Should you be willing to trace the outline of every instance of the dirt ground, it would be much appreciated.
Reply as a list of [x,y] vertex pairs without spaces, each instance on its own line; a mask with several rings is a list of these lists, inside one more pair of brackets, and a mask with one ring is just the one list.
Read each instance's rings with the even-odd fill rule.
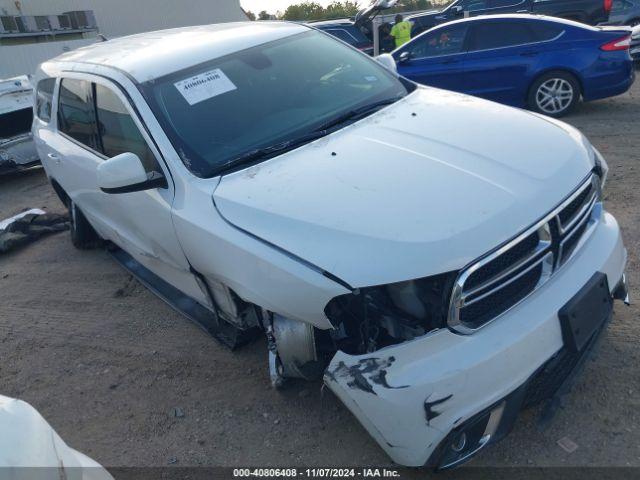
[[[262,340],[232,353],[156,298],[113,261],[105,251],[75,251],[66,233],[50,236],[11,254],[0,256],[0,393],[28,401],[42,413],[68,444],[107,466],[221,465],[226,466],[386,465],[391,461],[333,395],[319,384],[296,383],[283,393],[272,390],[268,381],[266,345]],[[597,350],[548,428],[539,428],[537,411],[523,411],[511,435],[476,458],[472,465],[513,466],[579,465],[584,466],[640,466],[640,326],[638,305],[626,307],[617,301],[614,319]],[[640,81],[629,93],[616,98],[583,105],[566,120],[581,129],[609,161],[610,175],[606,191],[606,207],[619,219],[629,253],[628,277],[632,296],[640,301]],[[28,208],[39,207],[54,212],[63,210],[41,170],[0,178],[0,220]],[[569,454],[556,442],[566,436],[579,446]]]

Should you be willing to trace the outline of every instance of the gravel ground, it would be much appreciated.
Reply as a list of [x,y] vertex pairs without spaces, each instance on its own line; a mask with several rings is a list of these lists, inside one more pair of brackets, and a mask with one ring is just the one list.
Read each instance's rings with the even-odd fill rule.
[[[0,393],[28,401],[44,415],[68,444],[108,466],[223,465],[386,465],[390,460],[338,400],[318,384],[296,383],[282,393],[269,388],[265,341],[260,341],[232,353],[156,298],[116,264],[105,251],[75,251],[66,234],[56,234],[0,258]],[[538,411],[523,411],[511,435],[473,460],[472,465],[512,466],[578,465],[583,466],[640,466],[640,442],[639,309],[617,303],[613,322],[548,429],[538,427]],[[640,232],[639,215],[640,82],[626,95],[581,106],[567,121],[581,129],[607,158],[611,171],[606,193],[607,208],[619,219],[629,254],[628,276],[633,297],[640,298]],[[33,206],[61,213],[62,207],[40,170],[0,178],[0,220]],[[579,447],[569,454],[556,443],[566,436]]]

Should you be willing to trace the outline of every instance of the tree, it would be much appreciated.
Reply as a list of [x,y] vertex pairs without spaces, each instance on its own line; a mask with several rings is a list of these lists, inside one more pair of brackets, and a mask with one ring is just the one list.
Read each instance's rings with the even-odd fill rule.
[[254,21],[256,20],[256,15],[251,11],[247,11],[245,12],[249,20]]
[[271,15],[266,11],[264,10],[259,12],[258,17],[259,20],[269,20],[271,19]]
[[324,18],[329,19],[344,18],[354,17],[360,8],[357,2],[347,0],[343,2],[335,0],[327,6],[324,12]]
[[[290,5],[283,14],[278,13],[277,18],[292,21],[306,21],[323,20],[354,17],[361,8],[360,3],[356,0],[333,0],[325,9],[317,2],[310,0],[306,0],[297,4]],[[391,9],[383,11],[383,14],[391,14],[405,11],[415,11],[431,9],[436,5],[449,3],[453,0],[402,0],[401,5],[395,7]],[[370,0],[366,0],[363,4],[368,5]],[[262,14],[267,12],[261,12],[259,16],[262,20]]]
[[299,4],[291,5],[286,9],[283,15],[283,20],[298,21],[302,21],[319,20],[324,19],[324,8],[319,3],[308,1]]

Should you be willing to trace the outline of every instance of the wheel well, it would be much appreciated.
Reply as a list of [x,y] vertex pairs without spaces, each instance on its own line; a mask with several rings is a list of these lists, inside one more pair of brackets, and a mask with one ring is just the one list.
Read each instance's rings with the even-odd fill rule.
[[51,184],[55,192],[60,200],[65,206],[69,206],[69,197],[61,186],[56,180],[52,178],[51,180]]
[[533,78],[528,88],[525,101],[528,103],[529,97],[534,84],[543,76],[552,73],[561,73],[571,75],[576,81],[578,85],[580,95],[583,95],[584,90],[582,82],[579,76],[574,72],[565,68],[551,68],[541,72]]

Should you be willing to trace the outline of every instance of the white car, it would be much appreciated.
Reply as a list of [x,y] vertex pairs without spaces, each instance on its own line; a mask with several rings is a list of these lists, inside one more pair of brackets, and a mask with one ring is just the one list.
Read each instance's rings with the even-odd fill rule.
[[40,163],[36,150],[31,138],[30,127],[32,123],[32,105],[33,89],[29,78],[25,75],[0,81],[0,176],[34,167]]
[[50,182],[72,212],[72,241],[81,249],[106,241],[116,257],[154,291],[226,343],[235,347],[262,331],[268,336],[270,372],[275,386],[288,377],[324,380],[395,462],[405,465],[455,466],[507,432],[519,408],[551,396],[592,345],[612,312],[612,298],[624,298],[626,253],[616,220],[603,209],[601,193],[608,165],[580,132],[560,122],[476,98],[412,84],[350,47],[310,27],[290,23],[256,22],[177,29],[127,37],[85,47],[45,63],[39,68],[33,133]]
[[23,401],[0,395],[0,462],[0,478],[15,480],[113,480],[112,476],[99,464],[90,458],[68,446],[34,407]]

